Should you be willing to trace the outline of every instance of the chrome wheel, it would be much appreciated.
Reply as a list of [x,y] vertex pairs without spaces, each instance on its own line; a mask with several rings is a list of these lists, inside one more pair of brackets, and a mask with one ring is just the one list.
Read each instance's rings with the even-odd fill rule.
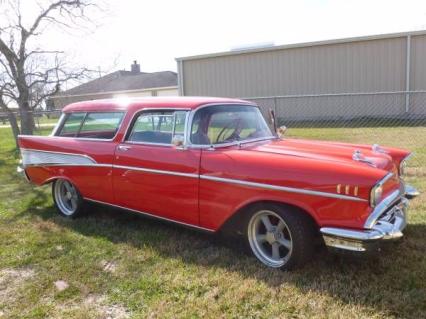
[[54,187],[54,193],[55,201],[58,207],[63,214],[69,216],[73,215],[77,211],[79,202],[79,195],[75,187],[69,182],[65,180],[56,180]]
[[258,259],[265,264],[271,267],[278,268],[283,266],[287,263],[291,256],[293,248],[293,241],[289,228],[281,216],[274,212],[269,210],[262,210],[255,213],[251,218],[248,224],[248,237],[249,243],[253,252]]

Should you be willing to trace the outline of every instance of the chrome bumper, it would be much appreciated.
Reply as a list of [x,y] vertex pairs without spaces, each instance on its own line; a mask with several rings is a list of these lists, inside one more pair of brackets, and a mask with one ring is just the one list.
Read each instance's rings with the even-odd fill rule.
[[338,228],[325,227],[320,229],[325,243],[329,247],[358,252],[365,252],[377,248],[378,244],[384,241],[396,240],[404,236],[402,232],[406,225],[406,219],[408,204],[408,200],[414,198],[420,194],[414,187],[407,185],[403,195],[400,191],[396,191],[383,200],[374,210],[364,225],[364,230],[357,230]]

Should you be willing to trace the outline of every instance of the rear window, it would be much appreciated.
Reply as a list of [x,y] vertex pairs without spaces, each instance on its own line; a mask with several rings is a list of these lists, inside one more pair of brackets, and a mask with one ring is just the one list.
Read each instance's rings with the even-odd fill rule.
[[91,113],[72,113],[67,116],[61,129],[58,135],[68,137],[92,138],[101,139],[112,139],[115,135],[121,123],[124,113],[122,112],[93,112]]

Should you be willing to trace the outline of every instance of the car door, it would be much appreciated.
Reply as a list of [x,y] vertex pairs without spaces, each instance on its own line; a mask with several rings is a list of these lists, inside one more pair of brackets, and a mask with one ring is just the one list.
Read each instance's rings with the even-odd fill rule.
[[185,110],[167,110],[146,110],[136,113],[122,142],[116,147],[113,169],[113,184],[116,203],[121,206],[160,217],[170,219],[182,223],[194,225],[199,225],[198,200],[198,193],[200,149],[187,149],[182,146],[176,146],[172,144],[172,140],[183,141],[189,113]]

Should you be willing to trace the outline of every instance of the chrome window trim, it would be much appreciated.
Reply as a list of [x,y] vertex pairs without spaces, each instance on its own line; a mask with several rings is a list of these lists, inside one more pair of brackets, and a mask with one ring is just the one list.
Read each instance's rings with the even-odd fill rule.
[[[87,141],[96,141],[111,142],[115,140],[119,132],[124,121],[124,119],[127,113],[128,112],[123,110],[113,111],[106,111],[101,110],[97,111],[79,111],[64,113],[62,113],[61,117],[64,116],[64,118],[62,121],[60,127],[59,125],[56,131],[55,130],[55,135],[49,135],[52,137],[66,138]],[[69,114],[73,114],[71,113],[85,113],[85,115],[81,123],[78,132],[79,134],[81,129],[86,119],[88,113],[122,113],[123,115],[121,118],[118,126],[114,136],[112,138],[108,139],[96,138],[92,138],[73,136],[64,136],[58,135],[56,134],[60,133],[60,129],[62,129],[64,123]]]
[[318,191],[309,190],[305,189],[274,185],[247,181],[235,179],[224,178],[208,175],[200,175],[200,179],[210,180],[211,181],[222,182],[231,184],[235,184],[245,186],[270,190],[284,191],[284,192],[304,194],[325,197],[347,200],[362,202],[367,202],[367,200],[361,198],[344,195],[330,193]]
[[270,137],[256,138],[248,140],[238,141],[226,143],[214,144],[215,143],[209,144],[193,144],[190,139],[191,133],[192,123],[196,112],[207,107],[214,106],[228,105],[232,105],[251,106],[257,108],[260,112],[260,108],[257,104],[248,101],[244,102],[217,102],[204,104],[198,107],[191,110],[189,120],[190,124],[187,129],[187,135],[185,141],[185,147],[197,149],[213,149],[226,147],[248,143],[253,142],[264,140],[273,139],[277,139],[277,136],[273,135],[273,132]]
[[191,227],[205,231],[210,232],[215,232],[215,230],[195,225],[186,223],[160,216],[130,208],[105,202],[97,200],[92,199],[87,197],[84,197],[84,199],[90,201],[101,204],[107,205],[118,208],[138,213],[157,219],[166,221],[171,222],[185,226]]
[[[129,122],[120,143],[138,144],[142,143],[140,144],[150,143],[147,145],[169,146],[169,144],[159,143],[140,142],[128,141],[127,138],[129,131],[133,126],[136,119],[142,113],[151,111],[151,112],[155,111],[159,112],[168,111],[172,111],[174,112],[179,111],[183,111],[188,113],[192,110],[189,108],[171,108],[173,107],[160,108],[144,107],[146,108],[142,108],[134,113],[129,121]],[[171,144],[170,142],[170,146],[174,146]]]
[[54,127],[52,131],[49,135],[49,136],[53,137],[54,135],[55,137],[58,132],[59,128],[62,128],[63,123],[66,117],[66,113],[64,113],[62,112],[58,120],[58,121]]

